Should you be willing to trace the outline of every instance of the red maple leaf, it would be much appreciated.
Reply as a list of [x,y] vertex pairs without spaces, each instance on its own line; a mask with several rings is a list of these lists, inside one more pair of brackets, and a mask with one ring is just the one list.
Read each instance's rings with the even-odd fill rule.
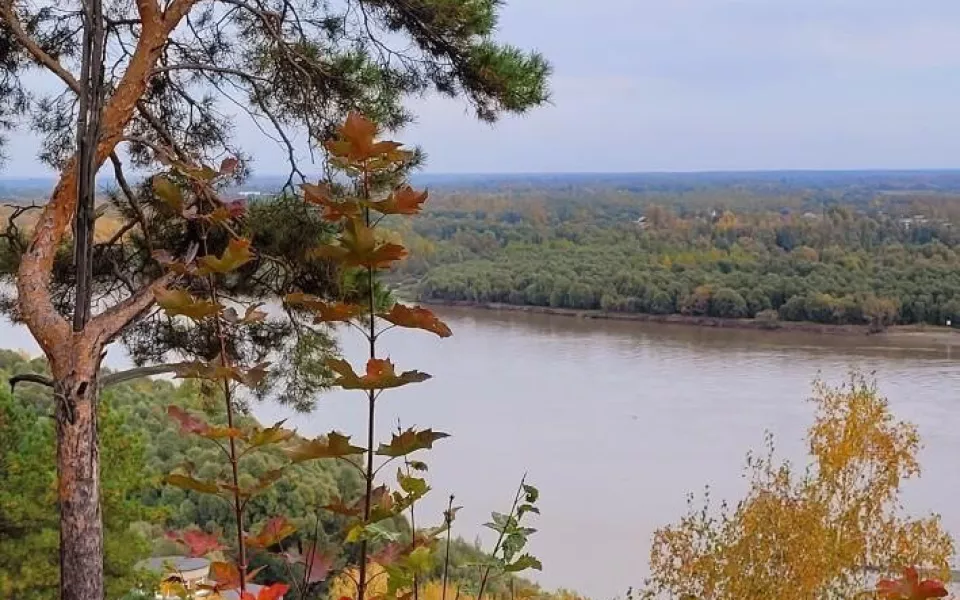
[[881,597],[887,600],[926,600],[945,597],[948,593],[943,583],[933,579],[920,580],[918,571],[913,567],[908,567],[901,578],[895,580],[885,579],[878,582],[876,590]]

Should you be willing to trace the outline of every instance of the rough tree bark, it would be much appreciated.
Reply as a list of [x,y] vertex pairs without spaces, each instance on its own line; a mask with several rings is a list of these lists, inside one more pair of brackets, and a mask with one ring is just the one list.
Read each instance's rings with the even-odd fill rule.
[[71,365],[71,375],[57,378],[54,392],[57,402],[55,414],[58,442],[57,456],[59,480],[58,485],[61,515],[60,529],[61,599],[99,600],[104,598],[103,557],[103,528],[100,499],[99,456],[97,420],[97,398],[96,367],[83,360]]

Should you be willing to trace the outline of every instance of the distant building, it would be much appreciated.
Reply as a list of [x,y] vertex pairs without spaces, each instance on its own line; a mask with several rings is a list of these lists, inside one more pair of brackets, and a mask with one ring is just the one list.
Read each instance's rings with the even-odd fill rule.
[[906,229],[916,226],[921,226],[927,223],[928,219],[922,215],[913,215],[915,216],[898,219],[899,224]]

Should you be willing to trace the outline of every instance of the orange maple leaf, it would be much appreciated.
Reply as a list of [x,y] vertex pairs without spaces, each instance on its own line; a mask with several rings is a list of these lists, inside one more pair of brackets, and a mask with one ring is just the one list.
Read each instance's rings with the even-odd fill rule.
[[346,322],[362,313],[363,309],[358,305],[342,302],[329,303],[311,295],[300,293],[292,293],[285,296],[285,302],[290,305],[301,306],[315,314],[314,323],[331,322]]
[[296,532],[296,527],[291,524],[285,517],[280,516],[272,518],[265,523],[256,535],[247,537],[247,542],[251,547],[260,548],[267,548],[276,544]]
[[452,335],[450,328],[431,311],[421,307],[409,307],[396,302],[388,313],[383,313],[378,316],[397,326],[422,329],[436,334],[442,338],[448,337]]
[[357,112],[352,111],[338,131],[338,138],[327,142],[324,145],[333,155],[342,159],[351,164],[358,165],[366,161],[380,157],[392,158],[402,144],[396,142],[388,141],[375,142],[377,127],[375,123]]
[[429,193],[425,190],[421,192],[416,191],[407,184],[396,189],[384,200],[377,202],[371,202],[370,207],[384,214],[394,214],[411,215],[420,212],[423,204],[426,200]]
[[326,365],[340,376],[334,383],[345,389],[373,390],[393,388],[424,381],[430,378],[428,374],[417,371],[406,371],[397,375],[392,362],[387,359],[380,359],[374,358],[367,361],[366,372],[363,376],[358,375],[347,361],[340,359],[328,359]]
[[300,189],[303,189],[305,200],[309,203],[322,207],[323,211],[321,215],[323,219],[332,222],[336,222],[346,217],[357,217],[360,213],[360,207],[358,203],[354,201],[337,201],[332,198],[332,194],[329,186],[324,183],[319,184],[302,184]]

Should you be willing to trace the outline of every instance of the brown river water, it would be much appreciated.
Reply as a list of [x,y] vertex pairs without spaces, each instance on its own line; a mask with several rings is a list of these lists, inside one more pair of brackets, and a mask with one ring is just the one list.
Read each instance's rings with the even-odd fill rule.
[[[898,417],[917,423],[924,445],[921,457],[923,476],[904,485],[904,503],[912,513],[940,512],[949,531],[960,538],[960,365],[960,336],[865,337],[718,329],[437,307],[455,333],[445,341],[423,331],[393,330],[382,337],[382,348],[401,369],[420,369],[435,376],[425,383],[385,392],[378,404],[377,437],[385,439],[401,419],[404,426],[431,427],[453,434],[420,457],[429,463],[433,490],[418,511],[418,523],[440,523],[447,496],[453,492],[462,506],[454,532],[490,544],[492,536],[480,526],[494,509],[505,512],[523,472],[543,493],[530,550],[542,559],[545,571],[533,577],[547,587],[570,587],[599,600],[614,598],[644,579],[652,531],[684,513],[686,496],[710,484],[712,497],[736,500],[746,486],[740,476],[746,451],[762,447],[765,429],[773,433],[782,457],[804,461],[803,435],[812,418],[811,383],[818,375],[830,383],[841,383],[852,367],[874,374]],[[364,439],[365,401],[359,392],[335,391],[321,398],[314,413],[301,416],[282,406],[256,405],[253,412],[265,423],[285,418],[303,434],[314,435],[336,429]],[[361,365],[366,351],[358,335],[345,329],[342,344],[346,357]],[[37,349],[21,328],[4,327],[3,347]],[[114,349],[107,363],[123,364],[123,357]]]
[[[652,531],[682,515],[687,494],[710,484],[712,497],[736,500],[745,488],[741,475],[746,451],[762,446],[765,430],[773,433],[782,456],[804,462],[804,432],[812,419],[811,384],[818,375],[830,383],[841,383],[853,367],[874,375],[897,416],[917,423],[923,442],[923,477],[906,484],[903,499],[910,512],[940,512],[949,531],[960,537],[960,466],[960,335],[935,338],[921,336],[873,337],[709,329],[688,326],[605,321],[469,309],[437,308],[455,333],[445,341],[418,331],[393,330],[382,337],[382,347],[400,369],[420,369],[435,376],[425,383],[383,393],[376,426],[383,437],[396,428],[400,416],[404,426],[431,427],[453,434],[421,457],[430,464],[431,497],[420,510],[418,521],[437,522],[450,492],[462,506],[455,532],[490,543],[492,536],[480,526],[493,510],[506,511],[522,473],[542,491],[541,510],[529,548],[543,560],[544,571],[535,578],[547,587],[571,587],[596,599],[613,598],[644,579]],[[365,404],[360,392],[338,391],[323,397],[313,415],[295,415],[283,407],[264,405],[254,411],[264,421],[286,418],[305,435],[339,429],[362,440]],[[344,353],[360,365],[366,348],[352,331],[343,340]]]

